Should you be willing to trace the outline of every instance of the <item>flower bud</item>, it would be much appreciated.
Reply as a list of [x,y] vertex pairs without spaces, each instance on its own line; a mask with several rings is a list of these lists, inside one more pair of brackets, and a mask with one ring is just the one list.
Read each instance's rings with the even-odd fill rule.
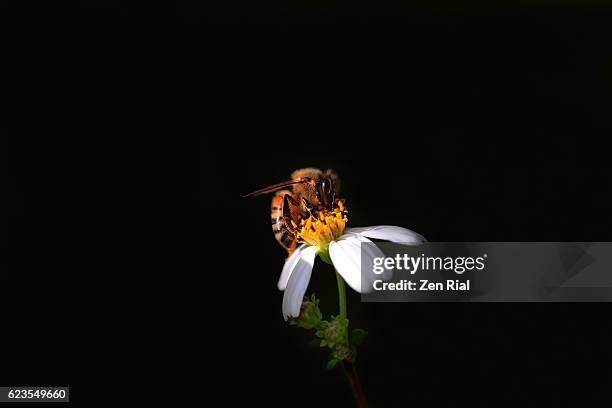
[[327,325],[324,330],[324,337],[329,344],[347,344],[348,337],[347,333],[348,325],[349,323],[347,319],[341,316],[336,316]]
[[313,294],[311,300],[305,299],[301,306],[300,313],[298,317],[291,320],[291,324],[297,325],[299,327],[306,329],[312,329],[316,328],[321,324],[322,314],[318,306],[319,301]]

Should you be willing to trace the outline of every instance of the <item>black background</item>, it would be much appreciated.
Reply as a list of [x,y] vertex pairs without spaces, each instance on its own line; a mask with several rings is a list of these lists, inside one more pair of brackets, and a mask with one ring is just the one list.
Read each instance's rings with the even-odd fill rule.
[[[272,4],[180,2],[161,7],[97,1],[35,9],[23,3],[2,15],[2,30],[11,41],[7,78],[18,90],[8,95],[6,138],[2,146],[7,185],[0,294],[3,323],[2,385],[71,385],[73,403],[86,406],[96,401],[209,401],[216,395],[227,405],[351,406],[351,396],[341,370],[325,371],[325,352],[308,346],[311,337],[283,322],[277,281],[285,256],[269,229],[269,197],[243,199],[241,194],[286,179],[293,170],[307,165],[334,169],[340,174],[352,226],[388,224],[410,227],[433,241],[608,241],[610,235],[609,145],[612,60],[609,51],[611,9],[599,4],[453,4],[436,1],[405,4],[334,3],[297,1]],[[357,294],[349,293],[350,323],[370,331],[357,364],[371,406],[562,406],[601,407],[610,405],[610,308],[605,304],[360,304]],[[317,263],[309,291],[317,292],[326,313],[336,313],[336,287],[331,269]]]

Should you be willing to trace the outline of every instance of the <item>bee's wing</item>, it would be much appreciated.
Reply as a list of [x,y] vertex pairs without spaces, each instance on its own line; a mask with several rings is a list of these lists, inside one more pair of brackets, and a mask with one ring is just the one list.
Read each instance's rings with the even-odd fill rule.
[[255,191],[248,194],[244,195],[244,197],[251,197],[271,192],[278,190],[284,187],[292,185],[306,182],[309,178],[302,178],[281,182]]

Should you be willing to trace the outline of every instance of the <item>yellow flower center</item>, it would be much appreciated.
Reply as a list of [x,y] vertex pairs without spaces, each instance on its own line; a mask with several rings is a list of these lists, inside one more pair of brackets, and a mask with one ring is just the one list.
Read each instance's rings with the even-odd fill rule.
[[303,219],[300,224],[300,230],[297,237],[310,245],[318,247],[321,251],[327,251],[330,242],[340,237],[344,232],[346,223],[348,222],[347,213],[342,200],[338,200],[338,206],[331,211],[324,210],[318,212],[317,217],[311,216],[307,219]]

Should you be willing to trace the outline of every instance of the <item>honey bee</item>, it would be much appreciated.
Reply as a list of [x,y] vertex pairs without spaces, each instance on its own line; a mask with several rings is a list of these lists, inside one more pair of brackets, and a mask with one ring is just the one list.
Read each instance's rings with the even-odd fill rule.
[[271,203],[271,213],[272,229],[276,239],[283,248],[291,255],[300,241],[298,235],[301,221],[312,216],[316,217],[320,211],[332,211],[336,205],[340,182],[339,178],[333,170],[329,169],[325,171],[314,168],[305,168],[294,171],[291,175],[291,179],[253,192],[244,197],[251,197],[276,191]]

